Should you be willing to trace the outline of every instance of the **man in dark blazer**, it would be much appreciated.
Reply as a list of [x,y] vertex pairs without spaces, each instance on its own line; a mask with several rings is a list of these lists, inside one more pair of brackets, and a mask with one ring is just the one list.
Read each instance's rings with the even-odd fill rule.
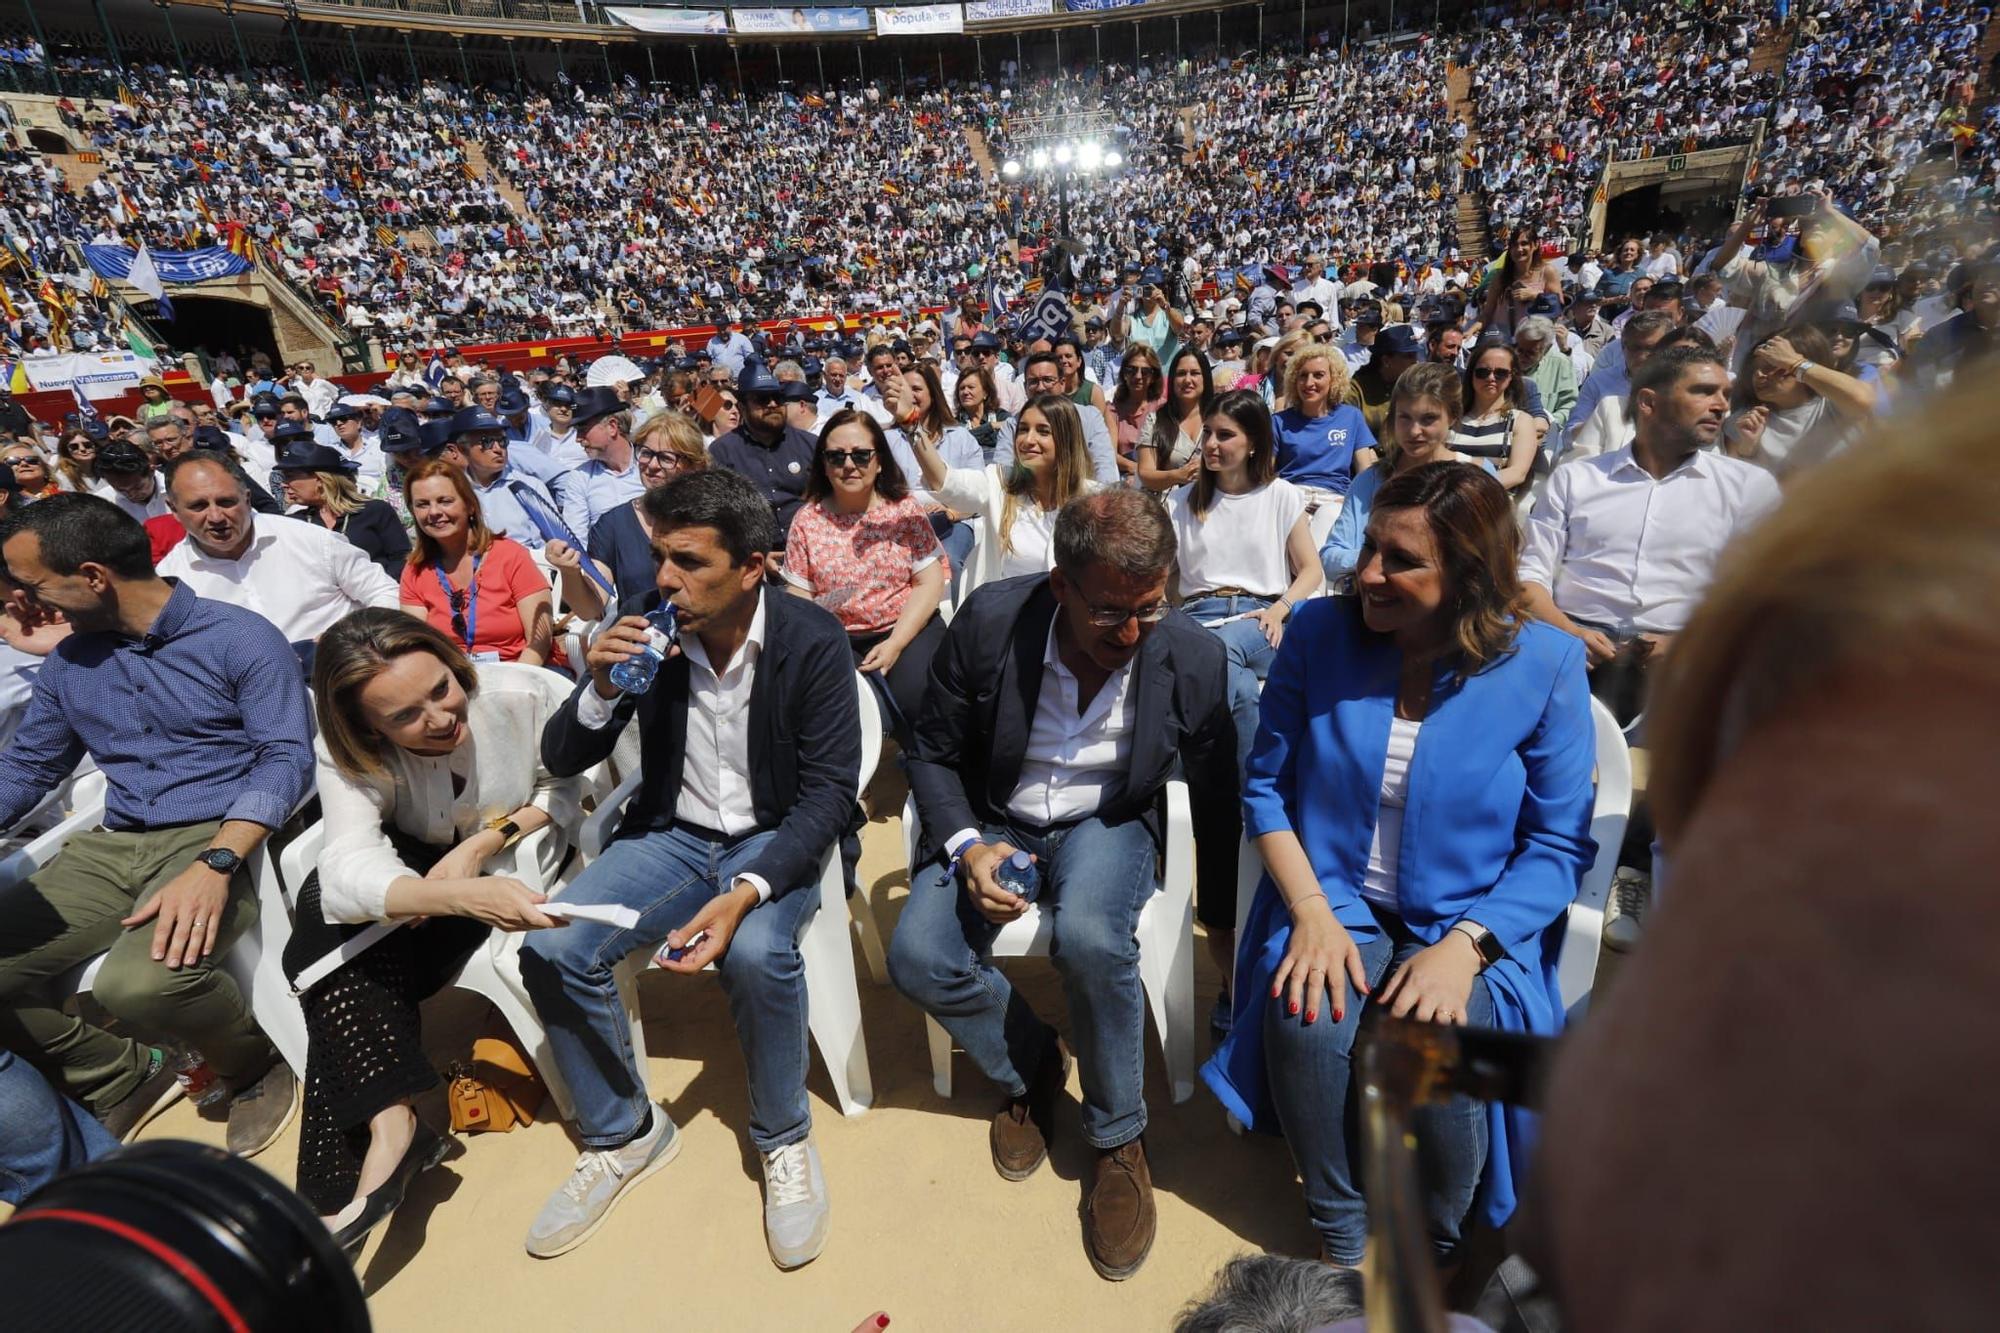
[[665,942],[661,966],[687,974],[717,964],[748,1065],[751,1137],[764,1160],[766,1237],[775,1263],[789,1269],[811,1261],[825,1245],[829,1211],[805,1091],[808,1045],[806,994],[798,939],[815,907],[821,858],[851,825],[860,765],[858,698],[846,632],[832,614],[764,583],[775,518],[755,485],[719,468],[687,475],[643,497],[660,571],[650,604],[670,603],[679,632],[648,691],[623,695],[610,679],[610,668],[645,651],[649,621],[629,614],[598,636],[587,654],[589,677],[545,727],[543,761],[556,776],[576,774],[607,758],[626,723],[637,716],[643,777],[611,844],[569,886],[564,901],[633,908],[639,921],[629,928],[579,921],[531,937],[521,950],[521,975],[548,1029],[552,1053],[574,1097],[582,1155],[570,1179],[550,1199],[527,1236],[529,1253],[551,1258],[587,1240],[622,1193],[670,1160],[679,1147],[675,1125],[646,1097],[613,972],[630,953]]
[[996,870],[1018,849],[1034,856],[1042,911],[1054,913],[1052,958],[1065,983],[1081,1069],[1083,1134],[1099,1153],[1086,1200],[1086,1251],[1099,1274],[1116,1281],[1138,1270],[1151,1247],[1156,1217],[1143,1145],[1145,1001],[1138,968],[1137,919],[1154,892],[1163,837],[1162,787],[1183,774],[1191,789],[1205,920],[1232,924],[1241,798],[1222,641],[1165,602],[1176,542],[1163,508],[1142,492],[1116,488],[1065,505],[1054,526],[1055,570],[983,586],[959,609],[937,658],[908,770],[923,824],[923,855],[889,953],[895,985],[941,1022],[975,1063],[1008,1093],[989,1135],[995,1167],[1008,1180],[1026,1179],[1046,1157],[1052,1104],[1066,1084],[1068,1057],[1051,1029],[984,956],[1000,926],[1024,913],[1028,904],[996,881]]

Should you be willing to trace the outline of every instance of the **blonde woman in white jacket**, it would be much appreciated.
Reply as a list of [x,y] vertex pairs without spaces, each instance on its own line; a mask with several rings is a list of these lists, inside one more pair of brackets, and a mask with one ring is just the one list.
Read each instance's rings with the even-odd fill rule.
[[1027,401],[1019,415],[1014,438],[1014,457],[1011,467],[950,468],[933,444],[910,440],[927,491],[950,511],[975,516],[977,540],[960,597],[985,582],[1019,575],[1044,573],[1054,566],[1053,531],[1056,514],[1071,498],[1097,489],[1075,404],[1060,395],[1044,394]]
[[[569,682],[545,668],[497,662],[475,668],[457,642],[419,618],[395,609],[363,609],[334,624],[319,641],[313,675],[324,842],[318,868],[301,888],[284,970],[295,981],[374,923],[402,923],[304,988],[308,1049],[297,1187],[351,1252],[396,1208],[411,1178],[440,1159],[446,1142],[417,1120],[412,1102],[438,1081],[421,1045],[418,1004],[444,986],[491,934],[559,925],[539,909],[546,896],[522,881],[549,882],[564,853],[563,831],[579,818],[579,778],[553,778],[540,761],[540,733],[569,694]],[[516,843],[544,827],[536,865],[515,867]]]

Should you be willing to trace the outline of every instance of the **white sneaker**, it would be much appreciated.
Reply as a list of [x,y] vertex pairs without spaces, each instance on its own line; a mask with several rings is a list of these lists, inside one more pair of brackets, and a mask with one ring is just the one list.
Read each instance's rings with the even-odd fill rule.
[[525,1242],[527,1253],[540,1258],[554,1258],[582,1244],[600,1227],[617,1201],[629,1193],[631,1188],[673,1160],[681,1147],[677,1128],[663,1109],[656,1105],[651,1108],[653,1123],[647,1134],[617,1149],[585,1150],[578,1159],[568,1180],[551,1196],[532,1225]]
[[778,1268],[788,1270],[798,1268],[817,1258],[825,1247],[830,1221],[829,1201],[817,1151],[808,1139],[778,1149],[762,1157],[765,1186],[765,1226],[769,1251]]

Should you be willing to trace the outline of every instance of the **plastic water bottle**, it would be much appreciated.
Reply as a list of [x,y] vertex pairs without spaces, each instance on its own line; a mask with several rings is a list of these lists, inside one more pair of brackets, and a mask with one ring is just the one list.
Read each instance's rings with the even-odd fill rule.
[[625,694],[640,695],[649,691],[670,647],[677,642],[679,633],[677,620],[671,607],[664,605],[647,615],[649,630],[647,647],[640,655],[626,658],[609,669],[608,675],[613,686]]
[[1040,886],[1039,875],[1033,860],[1028,853],[1016,850],[995,869],[995,879],[1000,886],[1030,904],[1037,898]]
[[173,1061],[172,1068],[187,1100],[198,1107],[210,1106],[223,1100],[228,1094],[227,1088],[200,1054],[191,1050],[182,1050]]

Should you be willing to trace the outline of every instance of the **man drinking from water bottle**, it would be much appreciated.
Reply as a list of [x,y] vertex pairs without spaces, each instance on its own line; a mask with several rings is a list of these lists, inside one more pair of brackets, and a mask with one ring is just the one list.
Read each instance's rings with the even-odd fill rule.
[[[857,693],[845,629],[829,612],[765,583],[767,553],[777,542],[775,515],[756,485],[738,474],[717,469],[687,475],[647,494],[641,500],[658,566],[656,590],[629,599],[588,650],[588,676],[544,731],[543,757],[552,774],[575,775],[607,758],[628,722],[640,728],[642,780],[609,846],[566,890],[574,903],[623,905],[640,913],[632,929],[579,921],[523,944],[520,968],[575,1102],[576,1131],[586,1150],[530,1228],[525,1247],[538,1258],[559,1256],[587,1240],[634,1185],[668,1163],[679,1149],[677,1127],[646,1095],[644,1074],[635,1064],[613,970],[636,949],[661,947],[661,966],[686,974],[717,965],[748,1066],[751,1137],[763,1161],[767,1243],[778,1267],[792,1269],[816,1259],[826,1243],[830,1211],[806,1096],[807,1008],[799,938],[817,904],[820,862],[854,817],[861,751]],[[612,668],[659,645],[646,613],[669,605],[678,631],[649,686],[626,694],[612,680]]]

